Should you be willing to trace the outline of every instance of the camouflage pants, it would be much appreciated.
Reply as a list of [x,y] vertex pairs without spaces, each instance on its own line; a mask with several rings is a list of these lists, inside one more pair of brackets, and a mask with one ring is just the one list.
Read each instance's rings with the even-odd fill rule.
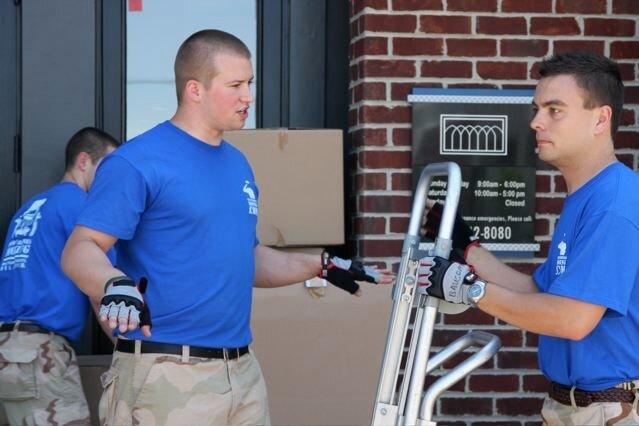
[[542,410],[542,419],[544,425],[553,426],[558,426],[562,425],[571,426],[594,426],[603,425],[607,426],[618,425],[639,425],[639,411],[637,405],[638,398],[636,396],[634,403],[622,403],[618,402],[602,403],[593,403],[586,407],[573,407],[562,404],[546,396]]
[[270,421],[267,400],[266,386],[257,360],[252,351],[235,360],[211,359],[159,354],[134,354],[115,352],[111,367],[101,378],[104,389],[99,408],[101,425],[229,425],[269,425]]
[[75,353],[65,338],[54,334],[48,334],[13,331],[0,333],[0,400],[6,413],[7,418],[11,425],[90,425],[89,410],[82,387],[79,369]]

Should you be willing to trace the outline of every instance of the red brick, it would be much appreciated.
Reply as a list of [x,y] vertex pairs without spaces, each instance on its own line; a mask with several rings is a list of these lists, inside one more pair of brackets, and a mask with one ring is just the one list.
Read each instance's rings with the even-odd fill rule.
[[527,64],[525,63],[509,62],[477,62],[477,72],[479,76],[485,79],[526,79]]
[[518,390],[519,386],[519,377],[516,375],[498,375],[478,374],[474,374],[469,377],[469,390],[472,392],[514,392]]
[[501,351],[497,356],[498,367],[504,369],[508,368],[519,369],[535,369],[538,367],[537,362],[537,352],[508,351]]
[[544,213],[559,214],[563,206],[564,198],[551,198],[537,197],[536,202],[536,213]]
[[525,392],[547,392],[549,388],[549,382],[544,375],[536,374],[538,375],[523,375],[523,383],[522,390]]
[[616,153],[617,160],[632,169],[634,168],[634,154],[628,154],[618,153],[617,155]]
[[[359,196],[359,202],[360,212],[365,213],[405,213],[409,212],[411,204],[411,196],[390,196],[372,195],[370,196]],[[397,255],[401,255],[401,250],[397,254]]]
[[545,193],[550,192],[551,188],[550,190],[551,177],[547,175],[536,175],[536,191],[539,193]]
[[355,103],[359,102],[363,100],[384,100],[386,97],[386,87],[385,83],[378,82],[374,83],[370,82],[364,82],[359,84],[353,88],[353,99]]
[[540,413],[543,403],[543,397],[528,397],[526,398],[497,398],[496,403],[497,413],[499,414],[512,416],[533,415],[537,415]]
[[354,59],[364,55],[386,55],[388,52],[388,39],[384,37],[365,37],[356,41],[352,46],[352,58]]
[[351,39],[358,36],[360,33],[359,26],[360,28],[360,19],[356,19],[350,23],[350,35]]
[[639,3],[635,0],[613,0],[613,13],[622,14],[631,14],[635,15],[639,14]]
[[628,19],[614,19],[592,18],[585,18],[584,21],[585,24],[584,35],[609,36],[631,36],[635,35],[635,28],[636,24],[634,20]]
[[525,346],[528,347],[537,347],[538,345],[539,336],[538,334],[527,331],[525,333],[525,342],[526,342]]
[[360,76],[361,78],[370,77],[415,77],[415,65],[414,61],[406,60],[364,60],[359,63]]
[[507,39],[501,39],[501,56],[528,57],[544,57],[548,52],[548,48],[549,44],[547,40],[529,40]]
[[485,88],[496,89],[500,87],[496,84],[480,83],[452,83],[447,85],[450,88]]
[[556,7],[556,13],[596,14],[606,13],[606,0],[557,0]]
[[622,111],[621,118],[621,125],[626,126],[630,126],[636,124],[635,118],[635,114],[634,110],[625,109]]
[[403,240],[359,240],[358,247],[358,254],[363,257],[395,257],[400,255],[403,244]]
[[625,97],[624,102],[626,104],[639,104],[639,86],[626,86],[624,92]]
[[[458,338],[468,333],[466,330],[461,330],[439,329],[435,329],[433,334],[432,347],[442,347],[446,346]],[[406,223],[408,226],[408,221]]]
[[625,148],[639,149],[639,132],[627,131],[618,131],[614,138],[614,145],[616,149]]
[[422,83],[418,84],[406,82],[407,83],[391,83],[391,100],[407,101],[407,96],[411,93],[413,88],[418,87],[429,87],[440,88],[443,86],[439,83]]
[[411,151],[364,151],[359,153],[359,158],[360,166],[364,168],[406,168],[410,167],[411,161]]
[[387,144],[387,133],[386,129],[378,129],[364,128],[353,132],[352,137],[353,145],[357,147],[364,146],[382,146]]
[[539,17],[531,17],[530,33],[538,35],[576,35],[581,34],[581,32],[576,19],[567,17],[563,18]]
[[604,41],[584,40],[566,40],[562,41],[555,41],[553,44],[554,48],[553,49],[554,54],[567,52],[572,51],[585,51],[592,52],[600,54],[604,54]]
[[611,43],[610,51],[611,53],[611,58],[616,59],[622,59],[639,58],[639,41],[615,41]]
[[411,145],[411,129],[397,128],[392,130],[392,144],[396,146],[406,146]]
[[628,81],[633,82],[635,79],[635,64],[633,60],[633,63],[620,63],[618,64],[621,76],[623,81]]
[[471,30],[471,18],[466,16],[450,16],[430,15],[420,16],[420,31],[426,33],[431,33],[452,34],[456,33],[463,34],[470,34]]
[[359,108],[359,121],[362,123],[411,123],[411,111],[410,107],[400,106],[396,107],[374,106],[364,105]]
[[443,10],[443,5],[441,0],[392,0],[392,10],[415,10],[419,11],[426,10]]
[[567,191],[567,186],[565,180],[562,175],[555,175],[554,177],[553,175],[554,185],[554,192],[557,193],[566,193]]
[[387,178],[386,173],[358,173],[355,177],[355,185],[356,191],[369,190],[383,190],[387,189],[386,186]]
[[440,398],[441,415],[487,415],[492,414],[492,398],[479,398],[475,397],[471,398],[451,398],[448,397],[444,398]]
[[409,38],[393,38],[393,54],[398,55],[441,55],[443,52],[443,39]]
[[382,217],[360,217],[355,219],[355,232],[358,234],[386,234],[386,219]]
[[413,15],[385,15],[381,14],[377,15],[367,14],[361,17],[362,21],[362,31],[395,32],[405,32],[412,33],[415,31],[417,24],[417,18]]
[[494,57],[497,51],[496,46],[496,40],[492,39],[446,39],[447,49],[448,56],[473,56]]
[[407,232],[409,224],[409,218],[403,217],[392,217],[390,220],[390,232],[393,233],[399,233],[404,234]]
[[484,17],[477,17],[477,34],[527,34],[527,24],[525,18],[521,17],[510,17],[506,18],[496,17]]
[[464,61],[424,61],[421,66],[421,76],[424,77],[453,78],[468,78],[472,77],[472,63]]
[[445,323],[451,325],[459,324],[488,325],[493,325],[495,322],[494,317],[477,309],[469,309],[464,312],[459,314],[453,315],[443,315],[443,319]]
[[523,347],[523,339],[522,330],[516,329],[509,330],[499,329],[485,329],[482,331],[496,335],[499,337],[502,343],[502,347]]
[[391,190],[412,190],[412,173],[392,173],[392,181]]
[[535,258],[542,259],[547,259],[550,243],[549,241],[540,241],[539,244],[540,248],[535,254]]
[[541,61],[536,61],[531,65],[530,69],[530,73],[529,71],[530,78],[537,80],[540,78],[539,72]]
[[447,6],[447,10],[452,11],[456,11],[469,12],[474,11],[497,12],[497,0],[448,0]]
[[534,225],[534,229],[535,235],[540,236],[547,236],[549,233],[550,229],[549,225],[549,221],[546,219],[536,219]]
[[[462,379],[449,388],[450,391],[461,392],[465,391],[465,385],[466,379]],[[440,376],[430,375],[426,377],[424,389],[428,389]],[[446,426],[452,426],[453,424],[447,421]],[[466,426],[463,423],[459,426]]]
[[377,10],[387,10],[387,0],[352,0],[353,10],[352,14],[356,15],[366,8],[371,8]]
[[507,13],[512,12],[522,12],[545,13],[552,12],[552,0],[536,0],[532,1],[512,0],[503,0],[502,5],[502,11]]

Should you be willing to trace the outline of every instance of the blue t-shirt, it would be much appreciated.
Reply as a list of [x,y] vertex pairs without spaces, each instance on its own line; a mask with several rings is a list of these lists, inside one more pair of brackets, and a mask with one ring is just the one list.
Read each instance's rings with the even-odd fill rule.
[[60,266],[61,253],[78,216],[86,202],[87,195],[76,183],[62,182],[30,199],[15,214],[9,227],[0,262],[0,322],[13,322],[17,320],[34,322],[49,330],[73,340],[78,339],[82,331],[88,312],[89,305],[87,297],[66,277]]
[[[125,144],[103,160],[97,172],[86,208],[79,217],[78,224],[103,232],[117,238],[118,268],[136,281],[145,276],[149,281],[145,298],[149,307],[153,324],[151,341],[211,347],[238,347],[251,343],[250,320],[254,274],[254,248],[257,243],[256,234],[258,193],[251,168],[243,154],[224,140],[219,146],[212,146],[193,137],[166,121]],[[137,330],[126,334],[130,338],[143,339],[141,333]]]
[[605,307],[606,311],[597,326],[582,340],[577,341],[547,336],[539,336],[539,361],[542,372],[552,381],[592,391],[612,387],[623,381],[639,379],[639,271],[639,175],[618,162],[606,168],[567,198],[554,233],[547,260],[534,272],[534,279],[541,292],[575,299]]

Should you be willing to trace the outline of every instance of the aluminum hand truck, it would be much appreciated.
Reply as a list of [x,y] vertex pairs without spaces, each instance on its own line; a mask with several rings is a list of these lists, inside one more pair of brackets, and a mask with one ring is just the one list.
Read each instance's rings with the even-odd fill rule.
[[[417,290],[417,272],[420,258],[430,255],[448,258],[452,247],[452,232],[461,190],[461,172],[457,163],[448,162],[430,164],[423,169],[415,192],[408,232],[405,237],[397,280],[393,292],[393,306],[372,421],[373,426],[399,426],[410,425],[429,426],[437,424],[432,421],[435,398],[496,354],[501,344],[498,337],[484,332],[472,331],[454,341],[429,360],[429,355],[433,331],[437,313],[458,314],[469,308],[465,305],[455,305],[426,295]],[[440,228],[433,250],[427,253],[419,250],[421,221],[425,210],[428,192],[432,176],[448,176],[447,190]],[[422,397],[426,375],[452,357],[470,346],[484,347],[434,382]],[[408,355],[404,371],[399,370],[405,346],[408,346]],[[412,328],[410,342],[405,341],[409,328]],[[415,310],[415,315],[411,316],[411,310]]]

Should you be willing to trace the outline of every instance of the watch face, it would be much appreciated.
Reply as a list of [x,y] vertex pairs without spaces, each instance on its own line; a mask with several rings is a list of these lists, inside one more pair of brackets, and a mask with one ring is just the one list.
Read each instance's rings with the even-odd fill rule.
[[480,285],[474,284],[469,288],[468,292],[469,296],[474,298],[480,296],[482,292],[482,289]]

